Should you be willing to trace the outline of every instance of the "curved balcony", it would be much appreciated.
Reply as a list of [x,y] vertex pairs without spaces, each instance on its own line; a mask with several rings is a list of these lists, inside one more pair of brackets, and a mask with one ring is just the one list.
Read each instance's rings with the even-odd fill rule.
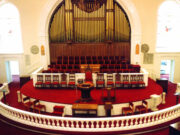
[[83,133],[92,132],[96,133],[99,132],[122,132],[131,130],[135,130],[152,127],[162,124],[169,123],[172,121],[180,120],[180,104],[174,106],[169,108],[154,112],[139,115],[135,115],[123,117],[123,116],[118,117],[114,117],[92,118],[83,118],[65,117],[49,116],[47,115],[37,114],[21,110],[14,108],[0,102],[0,114],[5,117],[13,121],[15,121],[24,124],[45,129],[72,132],[85,132]]

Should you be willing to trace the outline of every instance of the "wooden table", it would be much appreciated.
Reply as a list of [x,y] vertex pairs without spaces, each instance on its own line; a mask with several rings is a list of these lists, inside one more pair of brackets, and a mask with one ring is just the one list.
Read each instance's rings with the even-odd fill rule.
[[100,64],[81,64],[80,67],[80,72],[83,73],[85,72],[87,68],[90,68],[93,73],[99,73],[100,71]]
[[88,104],[76,103],[72,105],[72,112],[73,116],[82,115],[84,115],[85,114],[89,116],[90,115],[98,116],[97,115],[97,111],[98,105],[96,104]]

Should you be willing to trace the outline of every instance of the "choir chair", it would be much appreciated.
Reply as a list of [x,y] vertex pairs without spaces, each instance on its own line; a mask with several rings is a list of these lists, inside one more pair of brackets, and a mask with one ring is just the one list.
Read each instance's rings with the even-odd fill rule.
[[113,74],[111,73],[107,73],[107,87],[111,87],[110,88],[114,87],[113,76]]
[[133,74],[131,75],[130,76],[130,82],[131,88],[135,88],[138,87],[137,77],[138,76]]
[[70,73],[69,76],[69,80],[68,87],[73,88],[75,88],[75,73]]
[[123,82],[121,80],[121,75],[118,73],[116,73],[115,78],[115,87],[118,88],[122,88],[123,86]]
[[138,87],[141,88],[145,87],[144,76],[143,74],[138,74],[137,77]]
[[59,75],[53,75],[52,88],[59,88],[60,83],[59,82]]
[[125,88],[129,88],[130,86],[129,75],[128,74],[124,74],[122,75],[123,87]]
[[51,88],[51,75],[45,75],[45,82],[43,84],[45,88]]
[[96,86],[98,88],[104,88],[105,86],[104,74],[102,73],[97,73]]
[[43,75],[37,75],[37,82],[35,83],[35,87],[38,88],[42,88],[43,86]]
[[67,87],[67,74],[63,73],[62,75],[61,73],[61,78],[60,87]]

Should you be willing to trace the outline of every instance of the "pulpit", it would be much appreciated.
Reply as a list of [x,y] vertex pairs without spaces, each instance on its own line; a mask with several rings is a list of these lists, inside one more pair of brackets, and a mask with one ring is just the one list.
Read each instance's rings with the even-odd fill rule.
[[92,100],[92,98],[90,94],[90,93],[94,86],[93,83],[89,82],[84,82],[86,83],[78,84],[77,87],[80,91],[81,89],[81,101],[88,101]]

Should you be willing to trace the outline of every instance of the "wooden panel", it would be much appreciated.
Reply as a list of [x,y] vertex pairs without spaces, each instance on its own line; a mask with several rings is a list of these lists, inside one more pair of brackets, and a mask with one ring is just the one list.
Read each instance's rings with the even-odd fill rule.
[[70,44],[55,43],[51,43],[50,46],[50,56],[51,62],[56,61],[58,56],[125,56],[126,59],[130,61],[130,43],[128,42],[123,42],[119,43],[114,43],[110,44],[102,43],[95,44],[97,43],[87,44],[74,44],[68,45]]

